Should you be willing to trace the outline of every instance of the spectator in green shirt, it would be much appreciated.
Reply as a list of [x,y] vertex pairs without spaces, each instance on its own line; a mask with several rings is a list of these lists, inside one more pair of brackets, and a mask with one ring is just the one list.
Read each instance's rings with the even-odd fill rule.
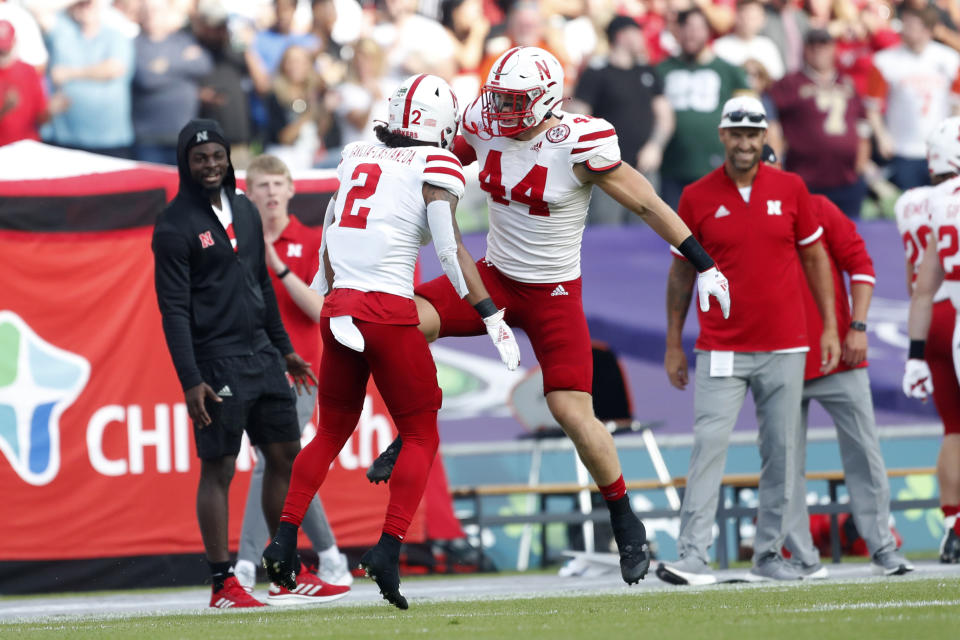
[[678,13],[677,20],[677,34],[681,50],[680,55],[666,60],[656,67],[664,82],[664,94],[676,113],[676,127],[662,157],[660,196],[673,208],[677,208],[683,188],[722,164],[724,152],[715,132],[722,105],[735,94],[749,90],[745,71],[716,57],[709,46],[709,28],[706,18],[698,8]]

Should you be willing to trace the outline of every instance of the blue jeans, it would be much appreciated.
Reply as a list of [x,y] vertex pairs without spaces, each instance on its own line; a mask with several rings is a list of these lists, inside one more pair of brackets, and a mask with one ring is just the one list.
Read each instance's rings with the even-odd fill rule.
[[695,181],[696,179],[687,180],[668,176],[661,174],[660,195],[663,200],[672,208],[676,210],[678,206],[681,195],[684,188]]
[[891,160],[888,166],[890,173],[890,181],[902,190],[906,190],[919,186],[925,186],[929,184],[929,176],[927,162],[925,158],[907,158],[899,156],[894,156]]
[[837,187],[823,188],[810,188],[810,192],[816,194],[820,194],[826,197],[838,207],[849,218],[859,218],[863,201],[866,195],[867,187],[863,179],[859,177],[854,183],[847,185]]

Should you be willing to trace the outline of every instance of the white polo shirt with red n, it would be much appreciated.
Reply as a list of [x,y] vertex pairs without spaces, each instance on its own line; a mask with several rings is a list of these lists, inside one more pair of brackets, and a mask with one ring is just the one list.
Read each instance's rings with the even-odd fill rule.
[[[273,245],[279,257],[292,273],[308,284],[312,282],[319,267],[319,253],[322,229],[307,227],[291,214],[288,224]],[[295,350],[305,361],[310,362],[316,374],[319,367],[320,353],[320,340],[319,325],[309,316],[298,307],[289,294],[285,286],[275,273],[271,273],[271,281],[273,285],[281,318]]]
[[[695,348],[703,350],[750,352],[803,352],[809,348],[803,301],[804,293],[803,272],[798,250],[819,241],[823,231],[816,218],[806,186],[798,176],[761,164],[751,186],[741,190],[727,174],[723,165],[685,188],[680,199],[678,213],[729,281],[732,306],[729,319],[724,320],[719,305],[713,304],[707,313],[698,310],[700,329]],[[676,256],[681,257],[675,248],[671,248]]]
[[[835,307],[839,338],[842,345],[848,332],[852,316],[843,273],[849,274],[851,286],[858,283],[874,286],[876,281],[873,263],[862,238],[857,231],[856,224],[825,196],[812,194],[811,199],[816,208],[817,218],[823,229],[823,240],[830,262],[835,294]],[[806,360],[805,381],[825,375],[820,371],[821,356],[818,338],[823,330],[823,323],[810,287],[804,277],[805,301],[808,334],[810,338],[811,348]],[[867,366],[866,360],[855,367],[849,366],[841,359],[832,374]]]

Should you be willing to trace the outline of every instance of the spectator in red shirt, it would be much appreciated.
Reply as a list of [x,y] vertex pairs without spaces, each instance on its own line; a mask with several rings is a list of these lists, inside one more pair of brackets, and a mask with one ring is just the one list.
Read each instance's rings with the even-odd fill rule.
[[[802,417],[795,447],[798,462],[789,513],[786,546],[791,551],[791,563],[807,579],[828,577],[811,535],[810,519],[806,503],[805,472],[808,414],[811,401],[816,400],[830,415],[836,427],[846,485],[850,496],[852,517],[871,557],[874,572],[883,575],[901,575],[913,570],[913,565],[897,552],[897,542],[890,528],[890,491],[878,436],[866,361],[867,345],[866,320],[875,282],[873,264],[854,222],[824,196],[815,194],[811,199],[819,222],[824,230],[823,239],[830,261],[836,300],[835,308],[842,347],[842,356],[836,371],[824,376],[820,368],[821,352],[814,344],[807,355],[801,410]],[[812,293],[807,287],[805,302],[808,336],[821,332],[822,325]],[[852,304],[848,300],[843,273],[849,274]]]
[[[749,388],[756,405],[762,463],[753,565],[747,576],[752,581],[799,580],[802,576],[780,555],[789,526],[787,518],[794,489],[794,450],[799,426],[805,362],[810,343],[803,314],[796,312],[804,297],[803,272],[813,291],[825,326],[819,338],[822,355],[821,373],[835,369],[840,352],[834,308],[834,291],[828,257],[820,240],[823,231],[813,212],[808,191],[799,177],[759,163],[768,121],[760,100],[746,96],[729,99],[722,108],[719,135],[725,150],[724,164],[684,189],[677,212],[720,267],[734,271],[728,282],[738,301],[724,323],[716,311],[699,312],[700,333],[696,343],[694,443],[681,512],[677,562],[658,565],[657,576],[672,584],[713,584],[718,579],[709,571],[708,556],[728,441]],[[688,262],[676,258],[671,266],[667,287],[668,328],[665,367],[672,385],[683,390],[688,382],[687,359],[680,340],[696,273]]]
[[26,139],[40,140],[38,127],[49,118],[48,103],[43,90],[41,77],[35,68],[21,61],[14,50],[16,37],[13,25],[8,20],[0,20],[0,146]]
[[[288,204],[295,192],[289,168],[276,156],[262,155],[253,159],[246,172],[246,193],[257,208],[263,223],[266,258],[282,321],[297,352],[310,364],[315,374],[319,374],[320,350],[319,321],[323,298],[308,287],[319,268],[320,230],[305,226],[288,212]],[[253,588],[257,564],[270,536],[260,507],[264,466],[262,456],[254,468],[248,493],[235,572],[242,586]],[[323,582],[344,586],[352,584],[345,555],[340,552],[319,498],[315,495],[301,524],[319,557],[318,575]],[[297,411],[301,432],[312,418],[316,404],[316,387],[311,387],[297,397]]]
[[860,176],[870,156],[870,128],[863,103],[849,77],[838,74],[835,61],[835,42],[827,30],[813,29],[806,34],[804,50],[804,69],[788,75],[771,87],[769,93],[778,111],[786,145],[786,168],[802,177],[811,192],[825,195],[848,216],[858,218],[867,187]]

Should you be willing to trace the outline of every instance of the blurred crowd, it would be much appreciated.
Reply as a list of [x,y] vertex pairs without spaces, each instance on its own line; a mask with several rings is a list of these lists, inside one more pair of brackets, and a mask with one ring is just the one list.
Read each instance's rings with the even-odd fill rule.
[[[869,191],[882,199],[926,181],[925,136],[960,104],[960,0],[367,0],[0,0],[0,145],[26,138],[122,157],[175,165],[176,132],[192,117],[211,117],[222,123],[239,169],[260,150],[280,156],[293,170],[336,166],[343,144],[373,137],[373,122],[386,119],[386,98],[407,75],[427,71],[449,80],[463,106],[476,98],[492,62],[512,45],[535,45],[551,51],[566,70],[566,109],[605,117],[617,127],[623,158],[653,179],[665,200],[675,207],[682,188],[723,162],[716,127],[723,102],[740,91],[760,94],[772,126],[770,144],[815,192],[825,194],[850,216],[858,216]],[[596,196],[590,221],[620,223],[630,217],[613,202]]]

